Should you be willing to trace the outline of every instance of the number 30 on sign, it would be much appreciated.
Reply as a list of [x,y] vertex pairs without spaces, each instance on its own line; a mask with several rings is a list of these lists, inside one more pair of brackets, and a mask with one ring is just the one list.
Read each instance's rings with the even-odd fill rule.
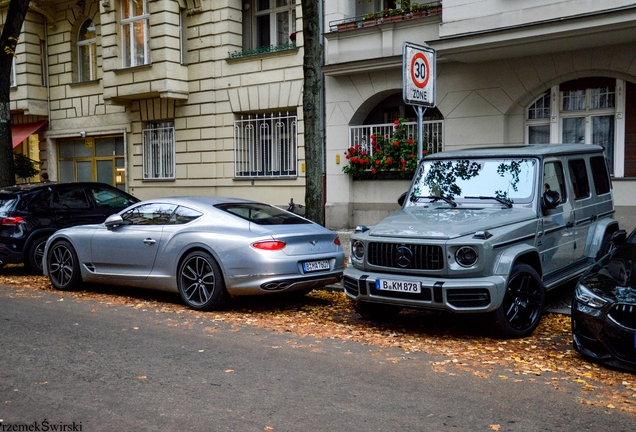
[[420,46],[405,42],[403,46],[403,98],[406,104],[431,107],[435,106],[436,87],[435,86],[435,73],[436,57],[435,52],[432,48]]

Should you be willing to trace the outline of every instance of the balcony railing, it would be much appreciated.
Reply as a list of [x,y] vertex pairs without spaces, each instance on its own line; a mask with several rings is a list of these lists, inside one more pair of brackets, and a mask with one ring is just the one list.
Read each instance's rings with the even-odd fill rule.
[[408,8],[402,9],[385,9],[381,11],[329,22],[329,32],[337,32],[378,25],[389,22],[397,22],[405,20],[414,19],[441,14],[442,12],[442,0],[438,1],[433,1],[427,4],[417,5],[412,5]]
[[[358,126],[349,126],[349,147],[359,144],[366,153],[371,156],[373,153],[373,148],[370,137],[372,135],[391,135],[394,130],[394,123],[388,123],[386,124],[381,124]],[[423,148],[429,154],[435,153],[443,151],[443,120],[437,120],[433,121],[423,121]],[[418,127],[417,122],[406,122],[409,138],[417,143],[418,135]]]
[[235,59],[253,56],[265,54],[282,51],[291,50],[296,48],[296,43],[293,41],[287,44],[265,46],[254,49],[249,50],[241,51],[228,52],[229,59]]

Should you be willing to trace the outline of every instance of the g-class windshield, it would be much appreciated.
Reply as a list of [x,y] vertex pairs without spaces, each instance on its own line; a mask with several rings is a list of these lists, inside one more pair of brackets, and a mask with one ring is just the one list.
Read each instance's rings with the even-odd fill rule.
[[442,200],[448,202],[486,202],[490,200],[495,204],[503,204],[509,207],[513,204],[530,203],[534,197],[538,163],[537,159],[462,159],[460,160],[426,160],[418,167],[407,205],[414,205]]

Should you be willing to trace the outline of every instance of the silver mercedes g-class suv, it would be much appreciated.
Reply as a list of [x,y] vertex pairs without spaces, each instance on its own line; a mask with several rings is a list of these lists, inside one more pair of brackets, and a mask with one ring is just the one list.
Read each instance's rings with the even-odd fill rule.
[[612,247],[612,237],[619,229],[614,213],[611,182],[602,146],[587,144],[551,144],[462,150],[429,155],[420,162],[409,190],[400,197],[401,210],[372,227],[358,227],[352,236],[349,263],[344,273],[343,288],[361,315],[371,319],[384,319],[394,316],[404,307],[444,310],[456,313],[486,313],[495,325],[495,330],[503,337],[524,337],[531,334],[539,323],[544,306],[545,292],[579,276]]

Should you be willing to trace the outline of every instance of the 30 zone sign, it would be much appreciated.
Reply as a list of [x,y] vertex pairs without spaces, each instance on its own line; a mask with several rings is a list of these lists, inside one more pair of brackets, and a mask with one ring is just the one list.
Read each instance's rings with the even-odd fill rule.
[[420,46],[405,42],[403,48],[403,99],[406,104],[433,107],[435,106],[435,68],[436,60],[435,51],[431,48]]

